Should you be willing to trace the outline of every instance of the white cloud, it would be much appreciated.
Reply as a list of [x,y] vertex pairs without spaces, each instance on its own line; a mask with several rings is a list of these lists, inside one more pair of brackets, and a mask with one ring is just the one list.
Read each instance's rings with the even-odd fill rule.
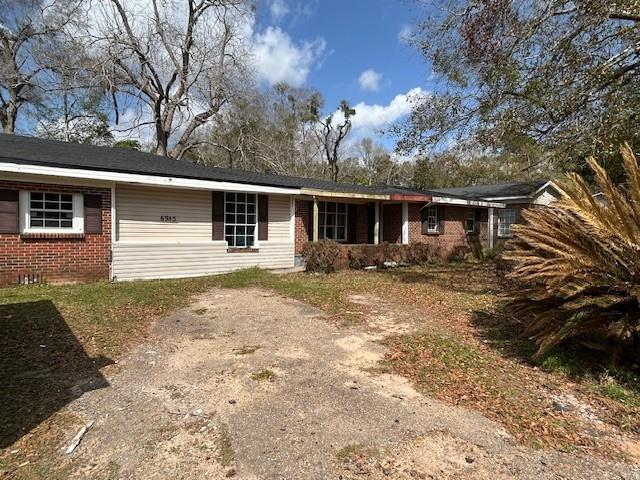
[[410,113],[414,102],[430,94],[418,87],[412,89],[405,93],[396,95],[388,105],[368,104],[361,102],[355,105],[356,114],[353,118],[352,122],[354,130],[358,129],[377,130],[388,126]]
[[397,37],[399,42],[402,43],[407,43],[410,41],[411,37],[413,34],[413,28],[409,25],[404,25],[400,30],[398,33]]
[[379,73],[372,69],[367,69],[361,73],[358,80],[361,88],[366,91],[378,91],[380,87],[380,82],[382,78],[382,74]]
[[316,61],[320,60],[326,48],[326,40],[319,38],[311,42],[305,41],[299,45],[294,43],[290,36],[279,27],[270,26],[263,32],[254,34],[254,55],[256,71],[260,80],[264,81],[271,85],[280,82],[285,82],[297,87],[304,84],[313,65]]
[[275,23],[279,22],[287,16],[290,12],[289,6],[285,0],[269,0],[269,8],[272,19]]

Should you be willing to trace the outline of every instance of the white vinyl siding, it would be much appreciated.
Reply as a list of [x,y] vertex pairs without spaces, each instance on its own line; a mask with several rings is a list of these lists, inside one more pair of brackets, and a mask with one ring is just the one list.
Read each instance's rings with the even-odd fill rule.
[[270,195],[268,204],[269,208],[268,215],[268,235],[269,241],[282,241],[286,242],[290,241],[291,208],[290,201],[290,196],[286,195]]
[[210,241],[212,237],[212,199],[210,191],[129,186],[117,185],[116,190],[116,212],[117,240],[123,242],[157,243],[162,242],[191,242]]
[[[113,245],[112,275],[118,280],[126,280],[187,277],[217,274],[254,266],[269,269],[294,267],[294,243],[290,237],[290,195],[269,195],[268,228],[268,240],[259,242],[258,252],[228,252],[226,240],[212,241],[212,200],[211,191],[198,191],[162,188],[125,186],[116,185],[115,193],[117,240]],[[161,216],[176,216],[176,221],[167,223],[160,220]]]
[[259,267],[267,269],[290,268],[294,266],[294,246],[292,242],[261,242],[259,252],[228,253],[225,241],[191,244],[148,244],[150,245],[116,243],[113,247],[113,274],[117,280],[128,280],[189,277],[217,274],[250,267]]

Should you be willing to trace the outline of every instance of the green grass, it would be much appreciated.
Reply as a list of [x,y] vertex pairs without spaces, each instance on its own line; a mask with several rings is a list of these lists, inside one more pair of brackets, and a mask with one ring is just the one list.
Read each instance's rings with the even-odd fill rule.
[[231,438],[226,425],[223,425],[219,430],[219,436],[216,441],[217,446],[218,450],[218,461],[222,466],[226,467],[230,465],[234,462],[235,458],[235,453],[232,445]]
[[345,446],[340,449],[336,452],[336,457],[341,460],[347,460],[353,458],[357,456],[362,456],[366,455],[368,456],[376,452],[375,451],[366,447],[359,443],[353,443]]
[[237,355],[246,355],[254,353],[259,349],[262,347],[259,345],[242,345],[244,346],[232,349],[233,353]]
[[276,373],[269,369],[262,369],[253,373],[251,376],[252,379],[256,381],[273,381],[276,377]]

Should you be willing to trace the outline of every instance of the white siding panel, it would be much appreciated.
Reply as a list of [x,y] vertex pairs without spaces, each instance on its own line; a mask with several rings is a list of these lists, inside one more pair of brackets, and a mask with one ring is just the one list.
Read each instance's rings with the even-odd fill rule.
[[294,267],[294,244],[290,242],[265,241],[260,243],[259,253],[228,253],[225,242],[209,242],[205,243],[180,244],[172,243],[159,243],[147,244],[118,242],[113,245],[113,274],[117,280],[127,280],[169,278],[190,277],[223,273],[250,267],[259,267],[268,269],[287,268]]
[[285,195],[269,195],[269,207],[268,216],[269,224],[268,233],[270,241],[280,241],[289,242],[290,216],[290,197]]
[[533,203],[537,205],[543,205],[547,206],[557,200],[556,196],[555,196],[548,190],[546,190],[541,193],[534,199]]
[[[268,269],[289,268],[294,266],[294,245],[289,236],[290,224],[290,197],[286,195],[269,195],[269,240],[259,242],[258,252],[228,252],[226,241],[212,241],[211,206],[211,191],[187,190],[119,185],[116,188],[116,210],[117,240],[113,245],[112,273],[115,279],[123,280],[189,277],[223,273],[249,267],[259,267]],[[176,223],[160,222],[160,216],[176,216]]]
[[[143,243],[180,241],[195,242],[211,240],[212,231],[211,220],[212,209],[211,192],[203,190],[187,190],[119,185],[116,188],[116,208],[117,240],[125,242],[139,242]],[[177,218],[175,223],[161,222],[161,216],[168,216]]]

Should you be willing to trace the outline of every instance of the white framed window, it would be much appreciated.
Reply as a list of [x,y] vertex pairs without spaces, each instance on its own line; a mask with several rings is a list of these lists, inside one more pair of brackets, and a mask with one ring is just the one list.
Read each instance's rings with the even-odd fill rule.
[[465,229],[466,233],[475,233],[476,231],[476,213],[474,208],[467,208],[466,211],[465,225]]
[[20,191],[20,198],[21,228],[22,233],[37,232],[49,233],[63,232],[82,233],[84,229],[83,195],[50,191]]
[[257,201],[256,194],[226,192],[225,195],[225,239],[229,247],[240,248],[250,248],[256,246],[257,214]]
[[347,206],[345,203],[329,202],[319,202],[319,229],[318,231],[319,239],[331,239],[344,243],[347,239]]
[[515,209],[500,209],[498,212],[498,237],[508,237],[512,236],[511,226],[516,222],[516,213]]
[[437,206],[429,206],[426,210],[426,215],[427,233],[438,233],[438,211]]

